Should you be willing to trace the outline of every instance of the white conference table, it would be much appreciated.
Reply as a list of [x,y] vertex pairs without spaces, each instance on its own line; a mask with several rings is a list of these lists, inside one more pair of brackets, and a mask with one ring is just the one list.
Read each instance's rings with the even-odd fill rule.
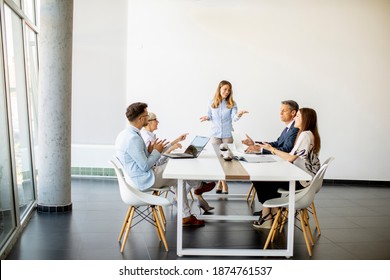
[[[282,256],[289,257],[293,256],[294,232],[294,222],[288,222],[287,249],[271,249],[263,250],[263,244],[259,244],[259,249],[236,249],[228,248],[224,249],[212,248],[183,248],[183,228],[182,224],[183,196],[183,180],[190,180],[213,181],[223,180],[240,181],[289,181],[289,208],[294,210],[295,204],[295,181],[300,180],[311,180],[311,176],[299,168],[277,156],[269,155],[275,159],[275,162],[259,163],[250,163],[239,161],[223,162],[220,157],[217,147],[208,144],[199,157],[195,159],[170,159],[165,169],[163,178],[178,179],[177,202],[177,256],[190,255],[236,256]],[[200,219],[220,220],[229,221],[255,220],[253,216],[219,215],[201,215]],[[289,211],[288,216],[289,221],[294,221],[294,211]],[[241,176],[234,173],[236,169],[241,169],[240,174],[243,172],[247,175]]]

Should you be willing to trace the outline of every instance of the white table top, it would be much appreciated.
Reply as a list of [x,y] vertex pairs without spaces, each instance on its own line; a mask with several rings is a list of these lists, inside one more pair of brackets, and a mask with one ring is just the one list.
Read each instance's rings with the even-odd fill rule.
[[[226,176],[212,145],[208,144],[199,157],[194,159],[170,159],[164,172],[164,178],[197,180],[225,180]],[[276,160],[275,162],[255,163],[240,162],[250,177],[249,180],[254,181],[281,181],[304,180],[310,180],[312,179],[310,175],[298,167],[286,161],[275,155],[269,155]]]
[[164,171],[163,177],[166,178],[177,179],[200,180],[224,180],[225,176],[224,172],[214,151],[212,146],[209,143],[202,152],[198,158],[182,159],[169,159],[168,163]]

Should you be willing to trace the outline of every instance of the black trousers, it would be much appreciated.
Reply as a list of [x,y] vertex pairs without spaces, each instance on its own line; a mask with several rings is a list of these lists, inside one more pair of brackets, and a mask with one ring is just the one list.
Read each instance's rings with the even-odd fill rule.
[[[276,191],[280,188],[287,189],[288,191],[289,187],[289,182],[287,181],[280,181],[282,182],[276,181],[254,181],[252,182],[256,190],[258,201],[262,203],[263,204],[266,200],[279,197],[282,196]],[[304,188],[300,183],[299,181],[296,181],[296,190],[302,189]]]

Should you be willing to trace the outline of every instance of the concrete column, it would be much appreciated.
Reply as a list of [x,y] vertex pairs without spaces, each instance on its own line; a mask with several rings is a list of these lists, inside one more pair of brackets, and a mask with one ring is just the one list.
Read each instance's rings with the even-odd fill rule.
[[38,201],[38,211],[51,212],[66,212],[72,210],[71,193],[71,113],[72,79],[72,41],[73,19],[73,0],[41,0],[39,44],[39,55],[40,61],[39,65],[40,89],[39,97],[38,138],[39,143],[38,160],[38,177],[37,181]]

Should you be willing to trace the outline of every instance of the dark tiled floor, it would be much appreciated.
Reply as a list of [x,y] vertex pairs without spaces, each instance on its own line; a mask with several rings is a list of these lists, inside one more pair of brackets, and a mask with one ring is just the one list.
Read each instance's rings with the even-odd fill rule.
[[[170,252],[165,252],[163,245],[158,241],[155,230],[150,224],[143,223],[133,228],[130,235],[123,255],[119,251],[120,243],[116,240],[127,208],[120,199],[117,181],[112,179],[96,179],[74,178],[72,182],[72,192],[73,212],[65,214],[53,214],[35,213],[11,252],[6,259],[37,260],[65,260],[70,259],[79,260],[92,259],[122,260],[131,259],[172,260],[179,259],[176,255],[176,208],[171,206],[164,208],[168,220],[166,234]],[[304,260],[367,260],[390,259],[390,188],[382,186],[366,186],[325,184],[316,197],[316,203],[322,234],[316,241],[311,259],[307,253],[302,233],[296,228],[293,259]],[[256,248],[263,245],[268,232],[267,230],[257,231],[252,228],[250,222],[225,222],[209,221],[205,227],[197,229],[185,228],[183,240],[186,246],[199,247],[209,245],[216,247],[247,248]],[[210,204],[216,207],[214,213],[237,214],[250,214],[253,210],[246,201],[235,199],[233,195],[223,196],[212,195],[209,199]],[[250,185],[230,182],[230,193],[247,193]],[[258,259],[254,257],[211,257],[185,256],[180,259]],[[285,236],[282,234],[277,236],[274,247],[285,247]],[[192,203],[193,213],[199,213],[196,203]],[[253,207],[259,211],[258,204]]]

